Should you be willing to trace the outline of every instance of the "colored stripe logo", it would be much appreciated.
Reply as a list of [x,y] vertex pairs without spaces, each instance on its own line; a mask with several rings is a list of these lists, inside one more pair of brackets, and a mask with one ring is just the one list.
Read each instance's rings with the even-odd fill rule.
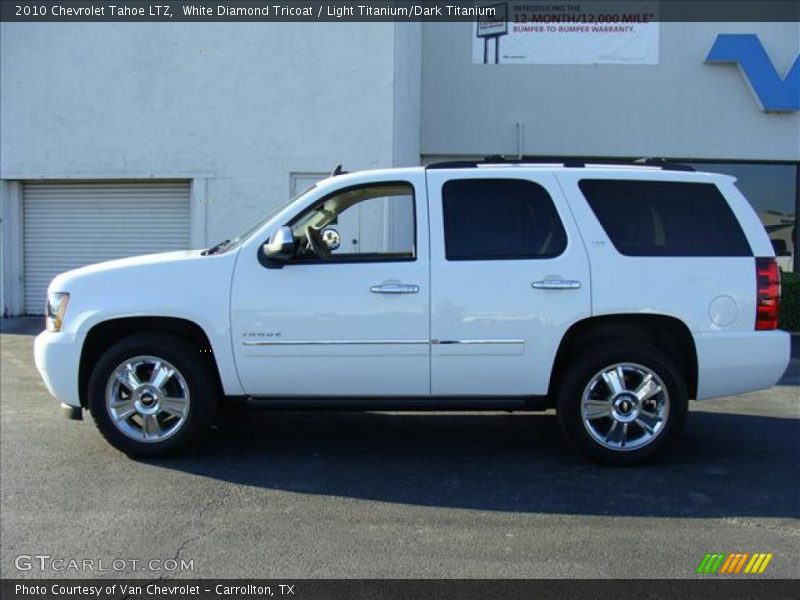
[[703,559],[695,571],[699,574],[760,574],[764,572],[773,557],[773,553],[706,553]]

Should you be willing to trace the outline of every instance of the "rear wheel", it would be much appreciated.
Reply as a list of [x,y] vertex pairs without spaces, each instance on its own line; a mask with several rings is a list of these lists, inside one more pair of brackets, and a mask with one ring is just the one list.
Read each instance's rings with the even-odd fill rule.
[[560,386],[557,397],[558,419],[563,432],[572,445],[583,454],[594,461],[611,465],[633,465],[645,462],[664,452],[675,440],[685,423],[688,401],[686,384],[681,373],[672,360],[657,348],[644,344],[621,342],[594,347],[578,356]]
[[99,360],[90,377],[88,400],[90,411],[99,430],[112,445],[131,456],[142,457],[164,456],[183,449],[205,432],[213,421],[217,402],[216,385],[209,372],[207,361],[200,357],[199,351],[180,338],[162,334],[142,334],[123,339],[111,347]]

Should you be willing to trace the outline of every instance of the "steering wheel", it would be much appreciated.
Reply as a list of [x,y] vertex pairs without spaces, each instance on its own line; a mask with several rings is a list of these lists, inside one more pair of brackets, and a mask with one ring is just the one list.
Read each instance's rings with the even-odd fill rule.
[[319,259],[326,259],[331,257],[331,251],[327,244],[324,242],[319,230],[316,229],[309,225],[305,227],[305,232],[309,247]]

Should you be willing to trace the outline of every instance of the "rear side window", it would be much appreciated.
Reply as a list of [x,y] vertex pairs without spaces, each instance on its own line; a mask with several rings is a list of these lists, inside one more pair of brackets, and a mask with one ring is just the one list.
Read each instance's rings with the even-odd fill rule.
[[442,189],[445,247],[446,258],[451,261],[468,260],[533,259],[551,258],[560,255],[566,247],[566,234],[549,194],[542,186],[530,181],[519,179],[463,179],[446,181]]
[[714,184],[704,183],[670,182],[669,181],[603,180],[581,180],[579,186],[593,211],[617,250],[626,256],[685,256],[708,257],[731,256],[752,256],[751,248],[736,218],[722,194]]

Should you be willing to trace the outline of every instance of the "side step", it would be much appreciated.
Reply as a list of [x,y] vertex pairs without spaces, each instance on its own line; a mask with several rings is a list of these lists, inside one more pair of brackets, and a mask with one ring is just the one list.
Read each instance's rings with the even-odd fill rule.
[[553,406],[547,397],[528,396],[524,397],[447,397],[433,398],[407,397],[360,398],[324,397],[227,397],[225,403],[242,408],[257,410],[312,410],[335,411],[520,411],[543,411]]

